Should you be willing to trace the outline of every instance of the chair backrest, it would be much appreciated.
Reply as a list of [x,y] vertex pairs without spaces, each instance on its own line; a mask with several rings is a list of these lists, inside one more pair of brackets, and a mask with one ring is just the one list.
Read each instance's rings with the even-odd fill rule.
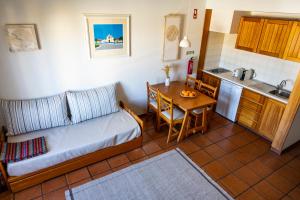
[[185,83],[188,87],[195,89],[199,88],[201,81],[202,80],[199,80],[191,76],[187,75]]
[[200,92],[205,94],[215,99],[216,97],[217,91],[217,87],[214,87],[208,84],[201,82],[198,88],[198,89]]
[[149,83],[148,81],[147,84],[147,98],[148,96],[147,100],[149,104],[150,100],[153,100],[157,102],[158,100],[158,93],[157,95],[158,90],[152,87]]
[[160,92],[158,90],[158,111],[159,115],[163,117],[164,119],[165,117],[160,113],[163,111],[167,111],[169,113],[170,117],[170,121],[173,121],[173,99],[168,97],[164,95]]
[[196,88],[197,86],[197,79],[191,76],[187,75],[186,78],[185,84],[189,87],[192,88]]

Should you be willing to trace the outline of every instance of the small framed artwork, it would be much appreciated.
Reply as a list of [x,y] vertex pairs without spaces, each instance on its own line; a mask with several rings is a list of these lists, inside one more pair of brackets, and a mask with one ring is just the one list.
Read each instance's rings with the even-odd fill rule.
[[88,29],[88,33],[90,50],[90,54],[91,58],[99,57],[114,56],[130,56],[130,15],[117,15],[95,14],[87,15],[86,17]]
[[38,36],[37,32],[37,28],[35,24],[7,24],[6,27],[7,32],[8,36],[9,49],[11,52],[32,51],[40,49],[40,45]]
[[179,58],[179,45],[182,29],[182,25],[183,15],[179,14],[170,14],[166,16],[165,17],[164,37],[163,54],[163,61],[171,61],[178,60]]

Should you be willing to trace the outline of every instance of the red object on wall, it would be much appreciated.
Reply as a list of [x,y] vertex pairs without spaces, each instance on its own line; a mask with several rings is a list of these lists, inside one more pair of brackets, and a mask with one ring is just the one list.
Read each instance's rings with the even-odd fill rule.
[[198,9],[194,9],[193,15],[193,19],[197,19]]
[[190,59],[188,63],[187,75],[188,73],[189,75],[193,73],[193,57],[191,58]]

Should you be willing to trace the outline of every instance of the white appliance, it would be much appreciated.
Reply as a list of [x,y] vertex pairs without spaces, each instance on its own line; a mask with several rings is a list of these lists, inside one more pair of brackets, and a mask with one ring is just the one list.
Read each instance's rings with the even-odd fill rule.
[[242,91],[242,87],[240,86],[225,80],[222,80],[221,83],[218,99],[217,103],[216,112],[234,122],[236,122],[236,116]]

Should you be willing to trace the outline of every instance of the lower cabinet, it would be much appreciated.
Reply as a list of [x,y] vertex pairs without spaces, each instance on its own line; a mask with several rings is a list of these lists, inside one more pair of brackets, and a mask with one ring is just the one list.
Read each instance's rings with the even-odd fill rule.
[[285,104],[282,103],[268,98],[265,103],[264,108],[260,121],[258,128],[258,132],[267,138],[271,140],[273,140],[278,127],[284,112],[285,108]]
[[243,91],[239,106],[237,118],[238,123],[249,128],[268,139],[272,141],[274,137],[286,106],[282,103],[264,96],[252,91],[243,88]]
[[219,88],[220,86],[221,80],[218,78],[212,75],[208,74],[204,72],[203,73],[201,79],[201,81],[214,87],[215,87]]
[[243,89],[243,90],[239,105],[237,118],[238,122],[239,123],[255,131],[257,131],[259,120],[262,112],[265,99],[265,97],[259,94],[246,89]]

